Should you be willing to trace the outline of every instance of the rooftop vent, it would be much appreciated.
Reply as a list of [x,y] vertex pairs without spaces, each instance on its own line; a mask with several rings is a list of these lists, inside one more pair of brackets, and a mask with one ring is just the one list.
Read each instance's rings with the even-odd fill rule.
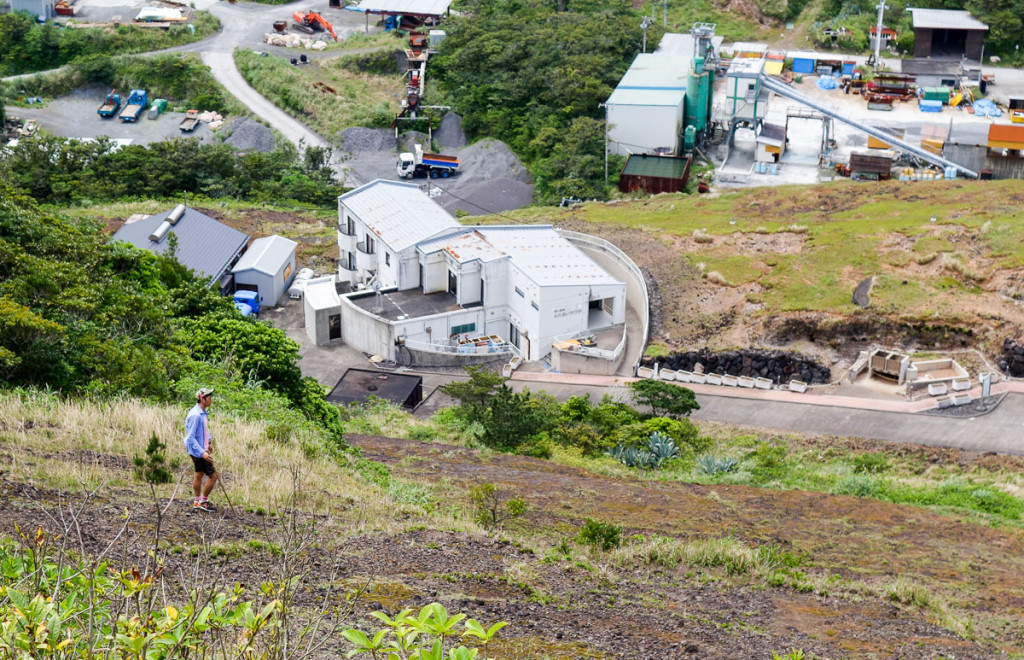
[[165,221],[174,226],[181,218],[184,215],[186,208],[184,204],[177,204],[174,208],[168,215]]
[[149,237],[149,240],[159,243],[166,235],[172,226],[176,225],[183,215],[186,209],[183,204],[179,204],[169,213],[164,222],[159,225]]

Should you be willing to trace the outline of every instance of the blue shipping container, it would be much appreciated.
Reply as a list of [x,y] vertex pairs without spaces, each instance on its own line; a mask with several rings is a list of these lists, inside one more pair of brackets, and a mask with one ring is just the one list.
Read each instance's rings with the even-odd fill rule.
[[794,58],[792,68],[795,73],[812,74],[815,72],[815,60],[811,58],[805,58],[801,57],[799,58]]
[[855,62],[844,62],[842,68],[842,75],[853,75],[855,66]]
[[919,109],[923,112],[938,113],[942,112],[943,105],[941,101],[920,100],[919,105]]

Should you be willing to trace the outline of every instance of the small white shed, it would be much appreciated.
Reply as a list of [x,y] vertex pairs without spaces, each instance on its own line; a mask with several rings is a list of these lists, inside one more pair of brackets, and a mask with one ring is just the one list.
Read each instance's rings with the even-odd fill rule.
[[333,344],[341,341],[341,300],[337,292],[334,276],[325,276],[307,280],[303,302],[304,319],[307,335],[318,346]]
[[257,238],[239,260],[232,271],[234,276],[236,290],[250,290],[259,292],[261,306],[275,306],[285,295],[295,276],[296,242],[278,235]]

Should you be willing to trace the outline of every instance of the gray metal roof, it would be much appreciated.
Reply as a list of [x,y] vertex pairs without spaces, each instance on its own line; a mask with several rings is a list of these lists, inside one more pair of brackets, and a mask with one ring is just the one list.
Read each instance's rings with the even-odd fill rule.
[[399,252],[445,230],[461,227],[460,223],[415,184],[378,179],[340,197],[341,203],[379,236],[381,241],[393,250]]
[[427,15],[439,16],[446,13],[452,0],[362,0],[355,10],[373,13],[385,13]]
[[156,254],[162,254],[168,250],[170,233],[175,233],[178,243],[176,255],[178,261],[198,274],[212,280],[219,280],[226,272],[235,258],[249,241],[249,236],[191,208],[186,208],[184,215],[159,241],[150,241],[150,236],[164,221],[173,209],[153,215],[133,223],[125,225],[114,234],[113,239],[127,242]]
[[907,8],[913,15],[913,28],[967,30],[989,30],[988,25],[973,17],[969,11],[961,10],[927,9],[923,8]]
[[232,272],[237,273],[248,270],[255,270],[272,276],[277,274],[283,265],[290,261],[295,252],[297,246],[296,242],[278,235],[256,238],[232,270]]

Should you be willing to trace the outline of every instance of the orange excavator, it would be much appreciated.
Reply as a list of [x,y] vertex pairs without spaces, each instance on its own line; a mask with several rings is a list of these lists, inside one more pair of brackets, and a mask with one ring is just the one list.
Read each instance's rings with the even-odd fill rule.
[[304,11],[299,10],[293,14],[294,26],[297,29],[311,34],[316,31],[326,30],[330,33],[335,42],[337,37],[330,23],[320,14],[312,10]]

